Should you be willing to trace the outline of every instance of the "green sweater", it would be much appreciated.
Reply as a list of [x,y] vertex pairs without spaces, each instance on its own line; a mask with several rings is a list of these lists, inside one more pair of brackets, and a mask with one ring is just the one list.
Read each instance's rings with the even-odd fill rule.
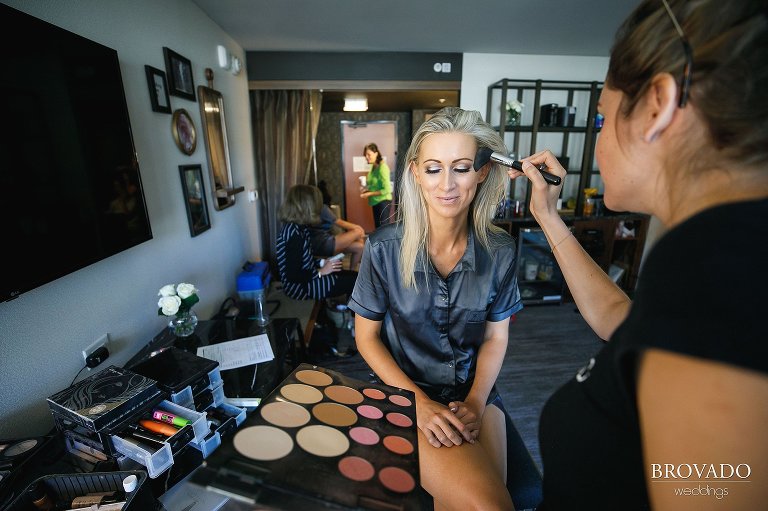
[[369,192],[382,191],[381,195],[376,195],[368,197],[368,201],[370,206],[376,205],[385,200],[392,200],[392,192],[390,180],[390,170],[386,163],[383,161],[377,166],[373,166],[367,177],[367,187]]

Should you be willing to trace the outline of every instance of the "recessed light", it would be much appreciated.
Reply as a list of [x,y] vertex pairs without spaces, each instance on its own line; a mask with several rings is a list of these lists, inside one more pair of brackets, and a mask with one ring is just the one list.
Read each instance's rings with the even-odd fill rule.
[[343,109],[345,111],[367,111],[368,107],[367,98],[345,98],[345,103]]

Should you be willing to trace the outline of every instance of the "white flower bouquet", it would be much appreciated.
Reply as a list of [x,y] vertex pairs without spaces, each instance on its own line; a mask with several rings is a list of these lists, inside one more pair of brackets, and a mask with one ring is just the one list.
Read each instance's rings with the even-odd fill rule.
[[507,120],[507,124],[514,125],[519,125],[524,104],[514,98],[506,102]]
[[158,315],[171,316],[175,316],[181,311],[189,311],[193,305],[200,301],[196,291],[198,291],[193,284],[185,283],[169,284],[164,286],[159,290],[158,294],[160,298],[158,302]]

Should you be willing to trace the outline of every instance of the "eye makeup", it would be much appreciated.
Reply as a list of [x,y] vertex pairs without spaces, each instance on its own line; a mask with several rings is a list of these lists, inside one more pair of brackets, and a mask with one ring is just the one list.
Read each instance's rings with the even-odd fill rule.
[[415,400],[412,392],[394,387],[352,379],[334,371],[302,363],[248,416],[238,432],[223,443],[206,461],[206,465],[194,475],[208,488],[276,509],[340,509],[401,510],[420,509],[417,429],[415,425]]

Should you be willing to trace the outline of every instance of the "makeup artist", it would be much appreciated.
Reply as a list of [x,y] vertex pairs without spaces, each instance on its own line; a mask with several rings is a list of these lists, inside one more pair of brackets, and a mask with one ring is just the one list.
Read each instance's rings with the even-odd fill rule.
[[416,400],[421,485],[434,499],[435,509],[512,509],[512,501],[505,485],[507,461],[505,418],[500,398],[494,386],[507,347],[510,316],[522,308],[517,284],[515,243],[510,236],[490,223],[496,208],[502,197],[505,174],[495,162],[475,170],[472,163],[479,145],[507,154],[500,136],[475,112],[452,107],[440,110],[417,130],[406,156],[407,167],[401,178],[402,200],[397,223],[380,227],[368,239],[349,307],[356,313],[356,340],[359,353],[384,383],[414,391]]
[[[654,214],[668,229],[645,260],[632,302],[589,257],[556,212],[560,186],[548,186],[531,164],[546,163],[550,171],[567,179],[565,171],[549,150],[526,158],[523,170],[533,186],[530,209],[546,235],[581,314],[601,338],[611,341],[547,401],[541,417],[540,440],[544,473],[544,500],[539,509],[643,509],[666,510],[707,509],[752,510],[765,507],[768,497],[768,351],[764,311],[768,254],[768,23],[766,1],[650,0],[642,2],[618,30],[598,111],[606,118],[597,142],[596,156],[605,185],[604,203],[612,210]],[[703,468],[704,477],[686,471],[695,464]],[[510,169],[513,179],[523,174]],[[741,467],[735,475],[729,467]]]

